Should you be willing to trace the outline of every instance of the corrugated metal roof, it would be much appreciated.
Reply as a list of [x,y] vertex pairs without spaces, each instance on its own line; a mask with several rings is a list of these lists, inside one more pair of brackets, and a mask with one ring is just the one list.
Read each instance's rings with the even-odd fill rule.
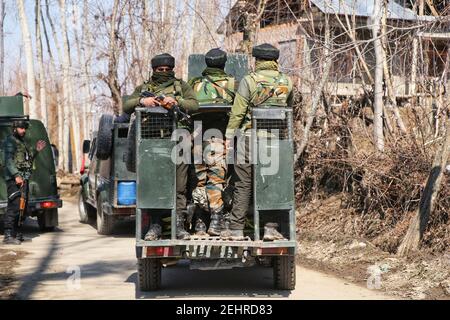
[[[374,8],[374,0],[311,0],[312,3],[320,9],[323,13],[332,14],[346,14],[367,17],[372,16]],[[413,20],[431,20],[432,17],[418,16],[411,10],[402,6],[399,4],[391,0],[388,5],[388,19]]]

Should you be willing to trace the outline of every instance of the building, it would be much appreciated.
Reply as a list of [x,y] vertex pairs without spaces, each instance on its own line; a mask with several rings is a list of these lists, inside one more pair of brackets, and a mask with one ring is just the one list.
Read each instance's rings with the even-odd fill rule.
[[[331,53],[332,64],[327,92],[339,96],[349,96],[359,94],[363,85],[369,84],[373,74],[375,59],[372,37],[371,20],[374,9],[372,0],[269,0],[262,14],[255,40],[256,44],[267,42],[280,48],[280,66],[295,78],[302,92],[310,92],[312,86],[316,85],[323,62],[323,58],[327,52]],[[401,5],[397,1],[390,0],[387,9],[387,32],[388,36],[386,52],[396,96],[400,98],[410,97],[418,87],[413,85],[421,74],[433,78],[441,77],[447,58],[447,50],[448,34],[441,32],[446,29],[439,23],[437,18],[432,16],[419,16],[412,10]],[[257,0],[244,2],[237,1],[217,31],[225,36],[225,48],[232,53],[240,46],[245,26],[245,13],[255,10]],[[329,44],[326,44],[326,31],[328,27],[330,31]],[[417,67],[417,76],[412,72],[413,66]],[[357,49],[351,35],[356,39]]]

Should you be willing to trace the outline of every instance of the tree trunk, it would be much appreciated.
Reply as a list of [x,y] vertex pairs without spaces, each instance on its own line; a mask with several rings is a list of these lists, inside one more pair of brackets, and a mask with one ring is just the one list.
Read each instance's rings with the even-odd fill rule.
[[381,40],[379,36],[381,19],[382,19],[383,5],[383,0],[374,0],[374,10],[372,18],[372,31],[374,44],[376,63],[375,67],[374,100],[374,138],[376,147],[378,151],[384,151],[383,119],[383,53]]
[[[78,155],[80,151],[79,142],[79,124],[74,106],[72,87],[69,71],[71,66],[71,63],[69,47],[69,41],[67,31],[67,23],[65,14],[66,12],[66,4],[65,0],[59,0],[60,8],[60,14],[62,34],[63,44],[63,84],[64,88],[65,104],[68,104],[68,108],[64,111],[65,119],[65,123],[67,120],[67,126],[71,121],[71,127],[73,131],[73,136],[76,137],[73,142],[72,155],[72,162],[74,165],[74,171],[77,171],[79,169],[80,161]],[[69,163],[67,163],[67,168],[69,167]],[[67,115],[70,115],[70,120],[69,118]]]
[[[387,5],[386,0],[384,0],[382,19],[381,38],[382,43],[383,63],[383,69],[385,80],[387,86],[389,99],[390,101],[390,106],[395,117],[397,122],[398,127],[402,133],[407,133],[406,125],[405,126],[398,108],[397,104],[396,95],[393,84],[390,69],[388,66],[388,63],[386,53],[388,49],[387,36],[387,30],[386,32],[387,24]],[[385,112],[385,118],[389,117]]]
[[21,23],[22,39],[26,58],[27,72],[27,89],[29,94],[32,98],[29,101],[29,112],[30,118],[37,119],[38,115],[35,102],[36,101],[35,92],[35,77],[33,60],[33,51],[31,37],[28,26],[27,17],[25,10],[24,4],[24,0],[16,0],[19,15],[20,25]]
[[108,76],[107,81],[111,94],[113,102],[113,106],[114,114],[118,115],[122,109],[122,102],[119,83],[118,82],[117,70],[118,66],[117,42],[119,33],[117,21],[119,6],[119,0],[114,0],[114,2],[111,20],[109,39],[109,45],[108,68]]
[[332,46],[331,39],[329,21],[328,15],[325,19],[325,37],[324,54],[324,58],[323,70],[321,76],[320,82],[314,93],[312,100],[312,106],[307,118],[306,124],[303,130],[303,135],[301,143],[296,152],[294,159],[294,163],[297,163],[298,160],[303,153],[307,145],[309,138],[309,133],[317,112],[324,88],[328,82],[328,78],[331,68],[332,63],[329,49]]
[[48,128],[47,103],[46,78],[44,68],[42,39],[41,34],[41,9],[40,11],[41,2],[40,0],[36,0],[35,7],[35,18],[36,36],[36,40],[37,56],[39,73],[40,105],[41,116],[45,127]]
[[93,94],[91,89],[90,82],[92,74],[91,69],[91,63],[93,52],[92,38],[92,34],[90,28],[88,18],[89,11],[88,6],[88,1],[84,0],[83,5],[83,23],[82,27],[83,39],[82,44],[84,48],[83,52],[84,52],[83,72],[86,83],[86,105],[85,109],[86,115],[86,120],[85,137],[88,138],[91,131],[92,124],[91,107],[93,100]]
[[4,0],[0,0],[0,95],[4,95],[5,94],[4,73],[4,24],[6,13],[5,8],[5,4]]
[[264,12],[266,7],[267,0],[258,0],[255,6],[256,8],[255,12],[249,11],[250,9],[246,7],[244,14],[245,19],[244,26],[243,35],[243,39],[241,43],[240,51],[250,56],[251,58],[251,53],[253,45],[256,41],[256,37],[259,27],[259,23]]
[[[50,72],[56,78],[55,83],[55,89],[57,94],[56,99],[57,103],[58,125],[58,137],[59,159],[58,167],[64,171],[65,171],[69,168],[65,165],[68,163],[68,125],[65,114],[68,104],[64,101],[65,97],[64,90],[64,83],[61,87],[59,80],[59,73],[62,68],[61,64],[62,60],[62,54],[58,39],[56,35],[56,31],[50,14],[48,0],[46,0],[46,15],[50,25],[55,46],[57,50],[58,62],[58,69],[57,71],[55,60],[51,48],[45,20],[41,12],[44,34],[46,40],[47,48],[50,60]],[[61,100],[61,94],[63,95]]]
[[419,207],[411,221],[410,225],[402,242],[398,249],[398,255],[406,255],[411,252],[419,249],[421,239],[428,223],[429,216],[434,212],[436,200],[440,191],[443,173],[448,162],[450,150],[450,118],[447,117],[445,138],[440,148],[437,149],[433,163],[433,167],[429,175],[420,203]]

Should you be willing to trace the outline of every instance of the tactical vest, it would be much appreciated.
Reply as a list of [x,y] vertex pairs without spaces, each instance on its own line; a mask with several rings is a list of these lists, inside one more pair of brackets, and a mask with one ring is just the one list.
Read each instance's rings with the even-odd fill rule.
[[235,92],[235,80],[233,77],[219,76],[209,76],[210,80],[206,77],[201,77],[194,79],[192,87],[196,95],[199,104],[233,104],[234,97],[228,92]]
[[277,106],[282,107],[287,107],[287,100],[289,95],[292,90],[292,84],[288,77],[283,73],[279,72],[277,76],[270,76],[257,72],[253,72],[249,74],[254,83],[250,90],[252,94],[250,101],[251,107]]
[[6,151],[5,147],[7,143],[13,143],[15,146],[15,150],[12,156],[15,166],[22,176],[31,174],[31,172],[33,165],[32,153],[28,149],[25,143],[11,135],[6,138],[3,143],[2,148],[2,161],[1,165],[6,167],[6,156],[11,157],[11,154],[6,154],[10,151]]
[[292,90],[292,83],[287,75],[280,72],[275,76],[269,76],[257,71],[249,74],[250,78],[248,82],[250,94],[249,107],[247,113],[242,121],[241,128],[245,130],[252,128],[252,108],[257,107],[288,107],[287,102],[289,95]]
[[32,168],[32,156],[27,147],[25,143],[15,138],[13,138],[16,142],[16,151],[14,157],[14,161],[18,170],[21,172],[29,172]]

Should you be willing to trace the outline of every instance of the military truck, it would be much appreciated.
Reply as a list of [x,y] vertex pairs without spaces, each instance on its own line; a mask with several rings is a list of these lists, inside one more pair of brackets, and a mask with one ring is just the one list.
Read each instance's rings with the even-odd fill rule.
[[51,145],[47,132],[42,122],[36,119],[30,119],[24,114],[23,101],[23,97],[19,95],[18,96],[0,97],[0,215],[5,213],[7,205],[7,195],[6,184],[3,173],[4,167],[4,158],[3,141],[12,131],[12,122],[16,120],[24,120],[29,121],[29,126],[25,138],[27,145],[31,146],[35,146],[38,140],[44,140],[47,145],[37,156],[34,161],[34,169],[30,179],[29,188],[29,201],[28,205],[27,216],[37,217],[39,227],[41,231],[53,231],[58,224],[58,208],[62,208],[62,201],[58,193],[55,164],[58,162],[55,158],[57,151],[53,145]]
[[[246,240],[242,241],[223,240],[219,237],[211,236],[191,236],[191,240],[177,240],[176,235],[176,165],[170,157],[177,142],[170,137],[177,127],[177,114],[156,108],[137,108],[130,136],[133,140],[129,144],[134,152],[131,162],[136,170],[137,188],[136,213],[136,254],[138,262],[138,278],[140,290],[146,291],[161,289],[162,267],[170,265],[182,259],[188,259],[191,269],[209,270],[228,269],[239,267],[252,267],[259,263],[273,268],[273,280],[275,289],[292,290],[295,286],[295,262],[296,242],[293,155],[292,110],[278,107],[256,108],[253,113],[253,129],[266,135],[273,129],[280,130],[280,139],[263,145],[258,137],[254,142],[256,148],[269,148],[280,155],[279,171],[269,175],[264,174],[267,164],[258,161],[254,166],[253,191],[253,206],[247,215],[249,228],[245,231]],[[240,55],[228,56],[226,71],[240,80],[248,69],[247,57]],[[285,240],[267,242],[263,240],[264,222],[278,222]],[[164,222],[162,239],[154,241],[145,241],[145,234],[154,220]],[[189,57],[189,78],[199,76],[205,66],[202,54]],[[227,118],[231,105],[202,105],[200,111],[221,113]],[[195,119],[197,115],[191,115]]]
[[[79,200],[79,218],[81,223],[87,223],[96,219],[97,225],[97,232],[102,235],[109,235],[113,233],[115,221],[133,218],[135,214],[135,195],[133,195],[133,188],[136,177],[135,173],[128,171],[125,165],[127,147],[128,123],[117,122],[112,115],[103,114],[100,119],[98,131],[94,132],[91,140],[85,140],[83,143],[83,153],[88,156],[89,164],[83,167],[81,173]],[[122,194],[122,189],[128,191],[124,198]]]

